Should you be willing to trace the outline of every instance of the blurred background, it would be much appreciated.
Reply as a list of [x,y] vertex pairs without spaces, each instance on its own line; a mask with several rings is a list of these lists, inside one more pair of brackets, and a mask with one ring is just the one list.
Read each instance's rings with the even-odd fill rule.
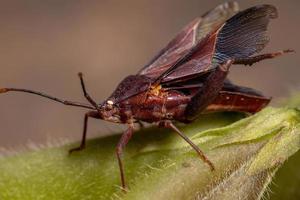
[[[65,99],[84,102],[77,74],[80,71],[84,73],[87,87],[93,98],[100,102],[106,98],[126,75],[134,74],[143,66],[179,31],[191,20],[224,1],[218,0],[132,0],[128,1],[104,0],[29,0],[25,1],[15,0],[0,0],[0,86],[26,88],[44,92]],[[66,139],[73,141],[80,140],[82,132],[84,109],[65,106],[36,96],[18,93],[8,93],[0,96],[0,148],[18,148],[32,142],[42,144],[55,140]],[[230,78],[235,82],[239,84],[252,87],[262,91],[268,96],[272,96],[276,100],[289,95],[290,91],[300,89],[299,68],[300,58],[299,54],[291,54],[272,60],[268,60],[257,64],[252,67],[234,66],[231,71]],[[279,9],[280,18],[272,21],[269,30],[271,42],[263,52],[270,52],[290,48],[297,50],[300,45],[299,33],[300,29],[300,1],[296,0],[276,1],[239,0],[241,10],[257,4],[267,3],[275,5]],[[125,126],[121,125],[116,126],[103,121],[91,119],[88,128],[88,137],[93,137],[110,134],[121,131]]]

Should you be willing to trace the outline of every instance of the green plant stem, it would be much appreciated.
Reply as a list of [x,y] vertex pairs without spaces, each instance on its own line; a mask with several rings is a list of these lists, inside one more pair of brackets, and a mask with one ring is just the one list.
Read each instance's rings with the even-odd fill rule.
[[190,125],[179,125],[180,129],[190,137],[206,154],[216,167],[215,171],[210,171],[209,167],[199,159],[194,151],[179,137],[171,131],[155,128],[143,129],[135,133],[127,147],[124,155],[125,173],[130,189],[126,194],[120,190],[120,182],[119,171],[115,154],[115,147],[120,136],[118,135],[89,140],[86,149],[69,156],[67,150],[79,144],[68,144],[64,146],[20,153],[16,155],[0,158],[0,199],[16,200],[49,199],[126,199],[130,200],[171,199],[259,199],[265,194],[274,174],[287,158],[296,153],[300,147],[300,113],[297,109],[287,108],[268,108],[255,115],[241,120],[243,115],[235,113],[225,113],[205,115]]

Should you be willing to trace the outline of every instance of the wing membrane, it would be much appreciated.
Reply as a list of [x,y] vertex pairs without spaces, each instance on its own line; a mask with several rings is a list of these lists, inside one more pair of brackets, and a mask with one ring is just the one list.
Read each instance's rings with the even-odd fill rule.
[[216,52],[215,59],[219,62],[223,62],[227,60],[232,58],[239,59],[246,58],[252,55],[261,51],[265,47],[269,40],[269,39],[266,33],[267,29],[270,20],[278,17],[277,9],[271,5],[260,5],[245,10],[239,13],[227,21],[220,32],[218,36],[218,40],[216,46]]
[[268,38],[266,34],[268,24],[270,20],[277,17],[277,11],[275,7],[270,5],[261,5],[259,6],[252,7],[241,12],[229,19],[217,30],[211,32],[194,47],[190,53],[191,55],[183,62],[178,65],[172,66],[161,78],[160,82],[164,83],[167,82],[177,82],[181,80],[184,81],[189,78],[193,78],[214,69],[214,67],[231,59],[238,59],[247,58],[260,51],[265,47],[268,42]]

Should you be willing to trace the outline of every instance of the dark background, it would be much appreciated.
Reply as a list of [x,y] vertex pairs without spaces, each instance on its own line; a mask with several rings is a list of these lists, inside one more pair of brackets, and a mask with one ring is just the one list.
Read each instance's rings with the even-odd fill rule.
[[[65,99],[80,101],[85,101],[82,95],[77,74],[80,71],[84,73],[88,89],[94,98],[100,102],[109,95],[124,76],[135,73],[185,25],[191,20],[224,1],[217,0],[154,0],[150,1],[144,0],[117,1],[111,0],[86,1],[82,0],[0,0],[0,86],[7,87],[22,87],[42,91]],[[55,140],[66,139],[73,141],[81,138],[84,110],[65,106],[31,95],[11,93],[0,95],[0,147],[6,148],[10,147],[14,148],[26,145],[30,141],[42,144]],[[259,89],[269,96],[273,96],[275,101],[281,97],[287,96],[291,90],[297,90],[300,84],[298,63],[300,59],[298,54],[291,54],[272,60],[261,62],[252,67],[234,66],[229,77],[237,83]],[[269,31],[271,38],[271,42],[264,52],[274,51],[290,48],[297,50],[299,46],[300,2],[296,0],[276,1],[260,1],[247,0],[239,2],[242,9],[258,4],[267,3],[275,5],[279,9],[280,18],[272,21]],[[119,131],[123,126],[114,126],[106,122],[91,120],[88,132],[88,137],[93,137]]]

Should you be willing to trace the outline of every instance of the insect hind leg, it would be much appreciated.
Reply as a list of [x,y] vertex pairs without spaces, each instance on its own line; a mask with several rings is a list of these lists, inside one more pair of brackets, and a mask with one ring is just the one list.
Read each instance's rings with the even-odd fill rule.
[[253,64],[261,61],[267,59],[271,59],[282,55],[286,53],[291,53],[295,51],[293,50],[287,49],[289,50],[286,50],[270,53],[263,54],[251,57],[246,58],[236,59],[235,60],[233,64],[238,64],[249,65],[249,66],[253,65]]
[[198,117],[198,116],[207,106],[211,104],[218,95],[219,92],[222,88],[230,67],[233,62],[233,60],[228,60],[228,61],[218,66],[215,71],[211,72],[211,73],[205,81],[204,80],[203,86],[192,98],[190,102],[187,106],[185,112],[185,116],[187,120],[193,120]]

